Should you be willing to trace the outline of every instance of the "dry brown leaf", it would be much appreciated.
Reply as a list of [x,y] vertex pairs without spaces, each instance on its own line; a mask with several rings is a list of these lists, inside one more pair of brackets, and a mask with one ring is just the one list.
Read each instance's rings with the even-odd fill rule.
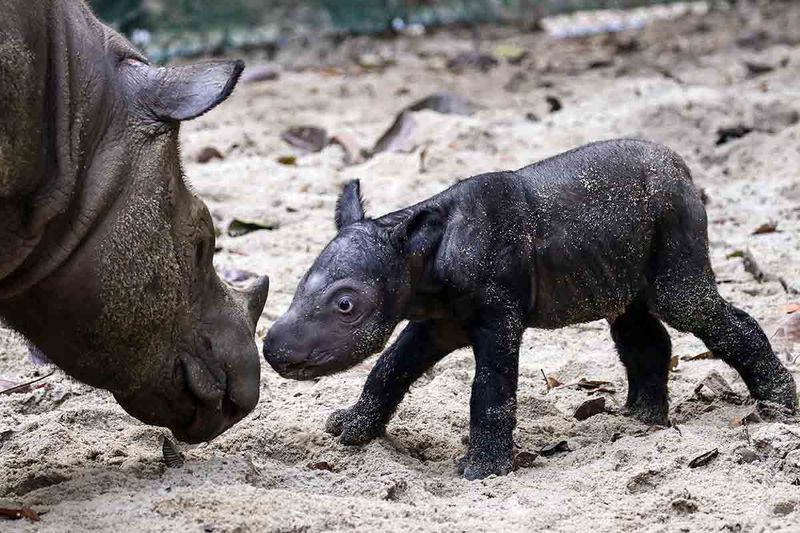
[[760,422],[761,418],[758,414],[755,406],[743,413],[735,416],[730,420],[729,425],[732,429],[733,428],[748,424]]
[[774,220],[771,220],[758,226],[752,233],[752,235],[766,234],[775,232],[777,230],[778,222]]
[[397,117],[393,123],[375,144],[371,151],[372,155],[382,152],[411,152],[416,146],[413,138],[413,134],[416,129],[416,122],[410,111],[403,111]]
[[682,361],[692,361],[699,360],[716,359],[715,355],[711,351],[707,351],[691,356],[686,356],[682,357]]
[[0,508],[0,517],[15,520],[26,518],[32,522],[38,522],[40,519],[37,513],[31,509],[22,507],[24,508]]
[[313,126],[295,126],[287,129],[281,134],[281,138],[290,145],[307,152],[320,152],[328,143],[328,134],[324,129]]
[[532,467],[539,454],[523,451],[521,451],[514,456],[512,463],[512,470],[516,471],[521,468],[527,468]]
[[239,237],[254,231],[265,230],[271,231],[279,228],[279,222],[275,220],[270,220],[266,221],[262,220],[250,220],[234,218],[230,223],[227,230],[228,235],[232,237]]
[[600,380],[587,380],[582,378],[575,384],[580,389],[585,390],[590,393],[605,393],[616,394],[616,390],[611,382]]
[[277,162],[283,165],[292,166],[296,165],[297,159],[297,157],[292,155],[289,155],[285,156],[280,156],[277,158]]
[[544,457],[548,457],[554,455],[558,453],[565,453],[571,451],[566,440],[562,440],[555,443],[549,444],[544,446],[540,449],[538,454]]
[[545,381],[548,391],[553,389],[562,385],[557,379],[551,376],[547,376],[542,369],[541,372]]
[[280,71],[278,65],[266,63],[264,64],[248,66],[242,74],[240,81],[243,83],[254,83],[264,81],[270,81],[277,80],[280,76]]
[[410,111],[432,110],[439,113],[446,114],[462,115],[467,116],[473,114],[475,110],[474,104],[465,98],[455,93],[443,92],[430,95],[410,105],[406,109]]
[[706,465],[715,459],[719,454],[718,450],[719,449],[715,448],[696,457],[689,462],[688,466],[691,468],[695,468],[700,467]]
[[51,372],[28,382],[19,384],[18,383],[5,380],[0,380],[0,395],[16,393],[24,393],[34,389],[46,386],[47,385],[39,382],[53,375],[56,371],[51,371]]
[[346,73],[343,69],[335,67],[324,67],[317,72],[323,77],[340,77],[346,74]]
[[791,314],[800,311],[800,303],[792,303],[790,304],[786,304],[779,306],[779,312],[786,314]]
[[697,385],[694,391],[696,396],[702,400],[710,402],[719,399],[736,404],[741,404],[744,400],[737,394],[736,394],[724,378],[717,371],[712,371],[705,377],[701,383]]
[[607,381],[599,380],[588,380],[581,378],[577,383],[577,387],[584,389],[596,389],[601,387],[606,386],[612,385],[612,383]]
[[333,465],[328,462],[324,461],[313,463],[309,463],[306,465],[308,469],[315,470],[319,470],[328,471],[332,472],[334,469]]
[[670,360],[669,367],[669,371],[673,371],[677,368],[679,363],[679,359],[678,356],[672,356]]
[[211,146],[207,146],[202,149],[197,156],[196,161],[202,164],[206,163],[214,159],[224,159],[224,157],[220,151],[216,148]]
[[580,421],[585,420],[591,417],[604,412],[605,410],[605,398],[601,396],[600,397],[592,398],[582,403],[574,412],[574,418]]

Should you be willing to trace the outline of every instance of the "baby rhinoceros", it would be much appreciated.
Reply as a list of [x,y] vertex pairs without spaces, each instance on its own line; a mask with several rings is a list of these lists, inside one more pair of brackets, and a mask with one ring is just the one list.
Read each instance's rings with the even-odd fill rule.
[[382,349],[395,326],[404,318],[410,321],[394,344],[379,357],[356,404],[331,416],[326,427],[345,444],[360,444],[379,436],[412,383],[448,353],[470,345],[475,353],[475,374],[471,395],[469,448],[458,466],[468,480],[511,470],[520,341],[526,327],[555,328],[605,318],[628,376],[627,412],[648,424],[668,424],[667,378],[671,352],[670,338],[661,321],[700,338],[717,356],[737,370],[754,398],[797,408],[796,384],[774,354],[767,338],[755,320],[723,299],[718,293],[708,255],[707,222],[702,200],[682,159],[664,146],[637,140],[615,140],[586,145],[515,171],[487,173],[464,180],[428,200],[376,219],[365,218],[357,180],[346,185],[336,209],[337,236],[326,247],[301,282],[289,310],[271,327],[264,344],[265,359],[283,376],[301,380],[345,369]]

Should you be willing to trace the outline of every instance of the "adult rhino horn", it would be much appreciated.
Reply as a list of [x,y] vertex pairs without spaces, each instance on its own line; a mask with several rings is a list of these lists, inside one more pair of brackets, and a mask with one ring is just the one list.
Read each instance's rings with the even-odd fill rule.
[[269,280],[268,276],[261,276],[256,279],[247,287],[243,289],[239,289],[233,288],[234,295],[244,310],[252,331],[255,333],[255,329],[264,307],[269,293]]

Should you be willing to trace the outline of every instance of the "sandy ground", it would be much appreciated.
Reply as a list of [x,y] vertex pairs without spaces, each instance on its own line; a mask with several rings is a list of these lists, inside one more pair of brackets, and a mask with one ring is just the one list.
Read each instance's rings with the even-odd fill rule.
[[[541,458],[505,477],[469,483],[457,477],[453,466],[464,450],[473,364],[469,350],[452,354],[419,380],[390,423],[386,437],[362,447],[346,448],[321,430],[330,412],[354,402],[375,358],[347,372],[310,382],[284,381],[266,365],[261,370],[262,400],[253,414],[210,444],[180,447],[187,457],[184,468],[166,469],[159,446],[164,430],[142,425],[124,413],[107,393],[81,386],[58,372],[33,392],[0,396],[0,507],[27,505],[43,514],[40,524],[0,521],[0,531],[321,531],[325,530],[440,531],[800,531],[800,426],[797,418],[770,419],[732,427],[731,420],[753,408],[724,398],[701,399],[693,391],[709,372],[717,371],[743,396],[745,387],[732,370],[714,360],[681,361],[670,377],[673,428],[649,428],[613,412],[625,399],[624,371],[615,354],[606,323],[596,322],[553,331],[527,331],[522,348],[516,442],[522,452],[566,440],[571,451]],[[242,85],[228,103],[182,130],[187,174],[212,211],[223,233],[232,216],[276,223],[279,229],[219,238],[218,266],[269,273],[273,288],[258,330],[259,340],[291,300],[296,283],[333,233],[333,208],[342,183],[358,176],[373,215],[404,206],[442,190],[459,178],[486,171],[518,167],[586,142],[620,136],[644,137],[665,143],[683,155],[708,196],[711,252],[723,295],[758,318],[770,335],[787,316],[780,307],[800,300],[775,281],[757,282],[732,252],[749,249],[762,268],[800,289],[800,38],[800,10],[787,4],[760,11],[744,10],[658,24],[636,33],[563,40],[507,29],[486,29],[481,37],[484,51],[509,43],[530,51],[521,64],[455,74],[443,67],[446,58],[471,49],[470,35],[453,32],[395,41],[351,40],[337,48],[299,47],[287,54],[279,80]],[[304,156],[279,139],[284,127],[300,124],[319,125],[369,147],[405,105],[441,89],[457,92],[481,106],[472,117],[418,112],[413,152],[379,155],[363,163],[346,167],[340,146]],[[610,411],[579,422],[572,417],[575,408],[592,395],[571,385],[547,391],[541,371],[567,384],[583,378],[611,381],[617,393],[603,393]],[[20,381],[49,370],[32,366],[19,339],[0,332],[0,377]],[[695,338],[673,332],[674,353],[683,358],[706,350]],[[384,69],[361,70],[351,58],[366,51],[394,61]],[[718,130],[743,125],[753,131],[717,146]],[[720,453],[710,464],[690,469],[690,460],[714,448]],[[209,145],[225,156],[201,165],[196,156]],[[778,232],[750,235],[760,224],[777,220]],[[774,337],[784,361],[799,349]],[[551,113],[548,96],[559,98],[564,108]],[[277,163],[277,157],[298,155],[295,166]],[[307,467],[319,461],[332,465],[332,472]]]

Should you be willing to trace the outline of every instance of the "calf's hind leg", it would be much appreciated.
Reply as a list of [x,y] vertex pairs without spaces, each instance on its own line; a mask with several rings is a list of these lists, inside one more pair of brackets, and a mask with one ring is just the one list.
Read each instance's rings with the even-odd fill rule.
[[675,329],[694,334],[719,358],[734,368],[741,375],[754,399],[776,402],[795,410],[797,406],[796,384],[791,374],[776,357],[765,334],[756,321],[743,311],[731,305],[719,295],[708,255],[707,225],[705,212],[699,196],[688,181],[672,183],[679,188],[670,198],[671,207],[663,211],[656,238],[655,252],[652,258],[648,302],[650,310]]
[[740,374],[754,399],[770,401],[784,405],[794,411],[797,407],[797,393],[794,378],[774,354],[768,339],[756,321],[746,313],[730,304],[719,295],[713,277],[687,283],[686,279],[681,286],[664,287],[657,292],[656,299],[660,316],[670,325],[678,330],[691,333],[700,338],[715,355],[734,368]]
[[671,351],[671,343],[668,333],[660,321],[651,314],[644,303],[638,302],[633,304],[620,316],[611,323],[611,334],[620,357],[626,369],[628,381],[628,395],[626,405],[628,413],[646,424],[668,425],[668,403],[667,384]]
[[363,444],[383,434],[386,425],[409,388],[422,374],[449,353],[468,344],[468,338],[462,328],[454,322],[447,320],[430,320],[409,323],[396,340],[379,358],[369,375],[359,399],[352,407],[335,411],[328,419],[325,430],[334,435],[339,435],[341,443],[347,445]]

